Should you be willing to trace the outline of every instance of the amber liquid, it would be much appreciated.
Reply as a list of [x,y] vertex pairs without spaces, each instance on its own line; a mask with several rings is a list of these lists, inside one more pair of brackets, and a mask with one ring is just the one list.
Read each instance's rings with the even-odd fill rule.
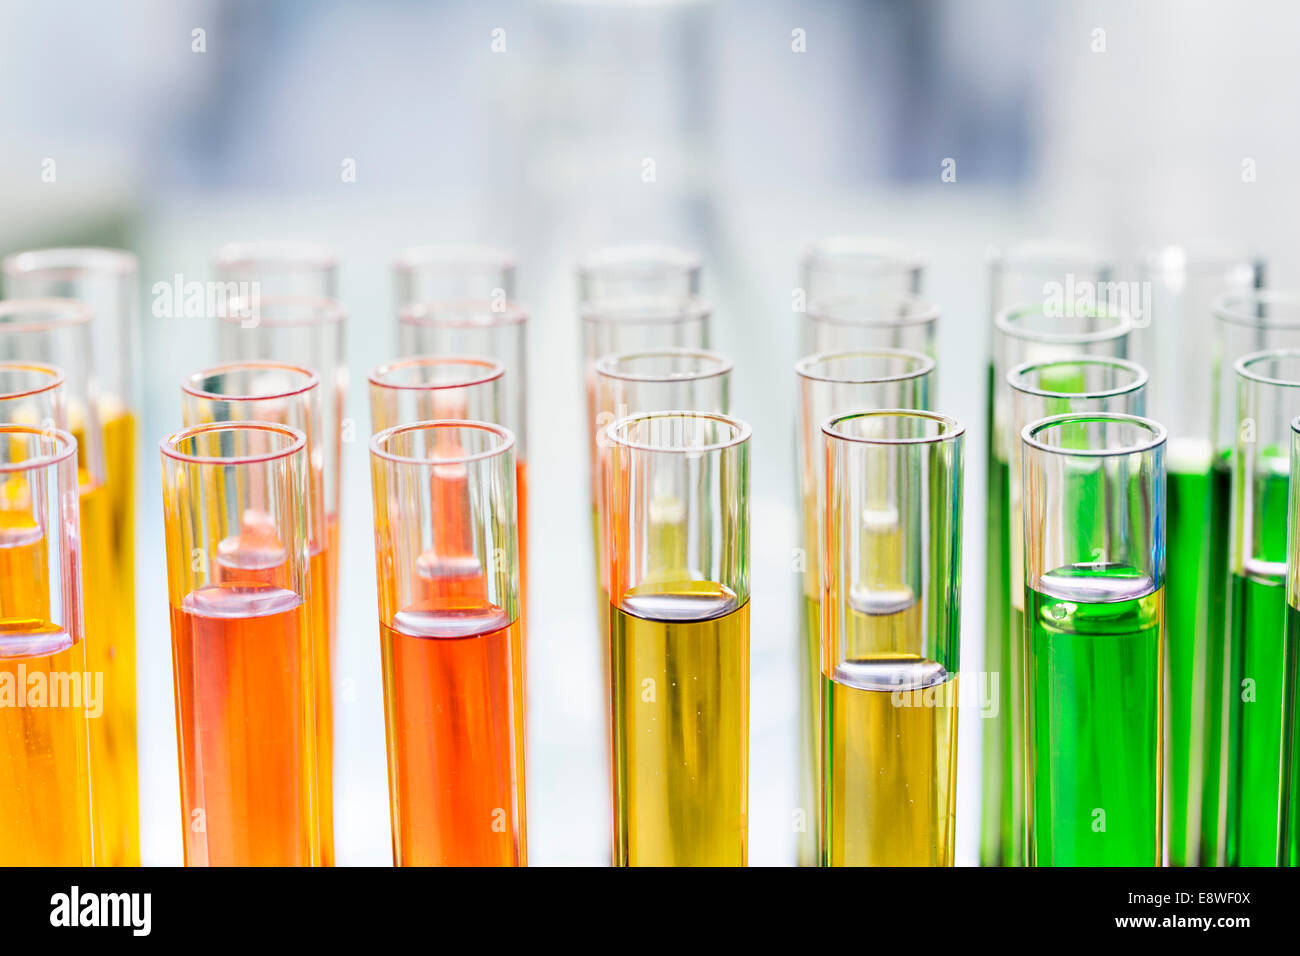
[[318,759],[319,823],[322,866],[334,866],[333,799],[333,763],[334,731],[332,677],[337,651],[335,633],[337,554],[338,527],[336,516],[332,516],[327,525],[327,548],[312,553],[309,564],[309,617],[312,639],[315,674],[316,726],[316,742]]
[[304,606],[298,594],[272,585],[219,585],[200,588],[171,609],[186,866],[308,866],[320,862],[317,832],[316,769],[312,652]]
[[[10,515],[0,510],[0,866],[87,866],[93,864],[86,702],[55,695],[52,690],[66,678],[86,673],[85,641],[74,643],[66,631],[50,623],[47,543],[28,519],[24,528]],[[44,696],[32,696],[41,687],[46,689]]]

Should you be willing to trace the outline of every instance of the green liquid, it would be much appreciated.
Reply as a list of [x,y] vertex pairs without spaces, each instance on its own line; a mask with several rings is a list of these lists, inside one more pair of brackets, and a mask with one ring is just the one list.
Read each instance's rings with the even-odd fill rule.
[[1279,864],[1291,867],[1300,866],[1300,708],[1300,694],[1296,691],[1300,680],[1300,609],[1289,605],[1286,612],[1286,687],[1284,707],[1284,718],[1286,722],[1282,824],[1283,828]]
[[1222,629],[1216,641],[1208,641],[1206,594],[1209,580],[1210,544],[1209,534],[1211,473],[1208,467],[1203,471],[1169,471],[1167,477],[1167,554],[1166,601],[1169,690],[1167,715],[1169,780],[1168,858],[1172,866],[1211,865],[1215,861],[1202,855],[1202,809],[1208,791],[1212,789],[1214,805],[1218,795],[1218,746],[1208,747],[1210,698],[1222,698]]
[[1129,568],[1112,565],[1085,565],[1059,569],[1042,577],[1041,590],[1025,589],[1028,619],[1027,704],[1028,762],[1030,780],[1030,862],[1038,866],[1155,866],[1162,861],[1162,627],[1164,610],[1162,589],[1150,590],[1151,580]]
[[1230,684],[1230,740],[1227,857],[1229,866],[1273,866],[1277,863],[1281,794],[1285,584],[1281,578],[1266,579],[1232,575],[1232,664]]
[[[1024,792],[1022,727],[1013,704],[1013,689],[1016,683],[1010,614],[1009,467],[989,439],[987,493],[985,631],[985,672],[997,678],[997,712],[982,719],[983,755],[981,842],[981,866],[1014,866],[1023,864]],[[993,433],[991,403],[989,408],[990,437]]]
[[[1227,719],[1228,696],[1227,679],[1227,595],[1229,572],[1231,513],[1231,469],[1226,453],[1213,462],[1210,478],[1208,582],[1205,666],[1206,677],[1203,696],[1204,728],[1201,771],[1200,865],[1221,865],[1224,858],[1228,770]],[[1166,564],[1172,567],[1176,559],[1172,557]]]

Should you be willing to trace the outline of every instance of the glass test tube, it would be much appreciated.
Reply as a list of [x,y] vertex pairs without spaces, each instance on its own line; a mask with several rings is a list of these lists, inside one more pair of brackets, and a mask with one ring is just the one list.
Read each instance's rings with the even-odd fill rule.
[[[986,865],[1024,865],[1025,798],[1023,712],[1015,692],[1020,686],[1022,636],[1012,621],[1012,592],[1019,582],[1012,575],[1012,541],[1020,526],[1012,523],[1010,471],[1013,445],[1017,440],[1011,390],[1006,380],[1010,369],[1026,361],[1040,362],[1085,356],[1123,358],[1133,324],[1129,314],[1112,309],[1067,311],[1064,315],[1047,305],[1029,305],[1005,311],[995,319],[993,372],[997,386],[990,401],[991,422],[987,495],[985,671],[991,693],[997,693],[997,705],[982,718],[984,778],[983,785],[982,855],[996,847],[998,852],[982,862]],[[999,808],[997,820],[992,819],[992,807]]]
[[691,251],[663,243],[631,243],[602,248],[587,255],[576,267],[577,301],[579,309],[604,302],[643,298],[678,300],[692,299],[699,295],[701,267],[699,255]]
[[442,419],[468,420],[502,424],[505,367],[493,359],[452,356],[417,356],[383,364],[375,368],[369,376],[369,387],[372,435],[399,425]]
[[1284,750],[1280,821],[1281,831],[1278,866],[1300,867],[1300,416],[1291,421],[1290,489],[1289,500],[1287,558],[1287,600],[1285,634],[1283,738]]
[[436,421],[397,426],[372,437],[371,456],[394,863],[398,865],[526,865],[523,743],[526,724],[521,707],[520,615],[513,436],[499,425],[464,421]]
[[936,353],[936,334],[940,311],[937,306],[912,296],[900,296],[891,298],[860,295],[842,295],[810,303],[800,322],[800,356],[851,349],[894,348],[918,352],[934,357]]
[[1025,579],[1025,693],[1027,860],[1032,866],[1160,866],[1162,859],[1164,575],[1165,563],[1165,430],[1154,421],[1130,415],[1086,412],[1052,416],[1023,429]]
[[1229,866],[1274,866],[1279,862],[1281,797],[1286,730],[1284,712],[1286,540],[1290,477],[1290,422],[1300,411],[1300,349],[1279,349],[1247,355],[1235,362],[1237,381],[1237,436],[1232,468],[1232,537],[1229,592],[1228,769],[1226,860]]
[[[182,414],[185,427],[211,422],[268,422],[298,429],[305,437],[308,480],[306,506],[308,553],[307,622],[310,628],[315,676],[315,717],[319,829],[322,865],[334,866],[333,785],[334,731],[331,664],[337,652],[337,628],[334,621],[327,562],[327,532],[324,509],[324,464],[320,449],[321,395],[317,376],[305,368],[265,360],[224,364],[197,372],[182,382]],[[244,529],[245,538],[255,538],[259,532],[256,526]],[[261,520],[257,513],[249,513],[250,520]]]
[[748,425],[721,415],[685,412],[656,412],[623,418],[609,425],[605,540],[609,565],[615,865],[742,866],[747,862],[748,834],[749,590]]
[[825,505],[825,451],[821,437],[821,425],[831,417],[853,412],[890,408],[931,409],[935,362],[929,355],[885,348],[816,354],[803,358],[795,365],[798,386],[796,428],[800,509],[800,535],[803,551],[800,675],[800,824],[797,861],[802,866],[816,866],[820,857],[818,822],[820,818],[822,686],[821,665],[822,614],[821,589],[822,522]]
[[331,299],[338,299],[338,266],[336,254],[327,246],[314,242],[287,240],[256,240],[228,243],[218,248],[214,256],[214,272],[218,282],[238,284],[229,290],[234,297],[253,300],[284,296]]
[[1208,592],[1201,601],[1206,610],[1205,695],[1202,704],[1204,715],[1204,778],[1201,803],[1201,856],[1206,865],[1223,865],[1227,859],[1229,762],[1228,719],[1232,689],[1228,686],[1232,651],[1229,645],[1229,584],[1231,579],[1232,463],[1238,439],[1236,361],[1247,354],[1270,349],[1300,347],[1300,295],[1291,292],[1257,291],[1226,294],[1214,303],[1215,339],[1210,380],[1213,452],[1209,485],[1209,559]]
[[53,366],[32,362],[0,362],[0,424],[17,424],[43,428],[67,430],[67,414],[63,373]]
[[[70,299],[0,301],[0,361],[33,362],[57,367],[63,374],[63,393],[69,431],[76,437],[79,498],[81,598],[85,609],[85,657],[90,673],[103,675],[102,714],[90,722],[90,766],[96,782],[93,793],[95,857],[100,865],[130,865],[139,863],[138,777],[136,723],[136,662],[133,612],[135,591],[123,579],[124,569],[116,563],[126,532],[117,523],[131,494],[111,484],[107,474],[107,452],[97,371],[94,365],[93,322],[89,307]],[[126,443],[127,457],[133,457],[133,438]]]
[[1166,590],[1168,643],[1166,849],[1170,865],[1216,865],[1218,856],[1220,706],[1209,704],[1223,695],[1223,647],[1221,635],[1211,642],[1208,624],[1211,556],[1211,490],[1214,483],[1214,388],[1208,387],[1214,376],[1215,301],[1224,294],[1247,294],[1264,283],[1263,261],[1219,244],[1197,243],[1155,248],[1143,254],[1138,275],[1149,313],[1134,334],[1134,355],[1155,372],[1150,413],[1168,429],[1168,552],[1177,558],[1169,562]]
[[[43,426],[0,423],[0,688],[8,688],[0,702],[0,866],[90,866],[94,861],[87,717],[100,717],[104,689],[88,665],[82,631],[83,615],[79,544],[78,489],[76,439],[68,432]],[[0,410],[16,408],[11,402],[43,401],[35,396],[7,393]]]
[[401,250],[394,262],[394,286],[397,310],[416,303],[456,300],[486,300],[503,304],[515,301],[516,256],[509,251],[491,246],[447,243],[412,247]]
[[[828,300],[845,297],[865,303],[891,302],[903,298],[922,294],[926,261],[925,255],[897,240],[857,236],[836,236],[813,242],[806,249],[801,261],[801,279],[805,302],[809,306]],[[806,348],[804,354],[836,347],[830,344],[819,348]],[[843,343],[842,348],[863,343]]]
[[457,300],[411,304],[399,309],[398,352],[403,356],[482,357],[497,361],[506,371],[501,381],[499,415],[491,420],[507,427],[515,438],[512,456],[516,470],[517,531],[520,560],[520,600],[526,614],[528,571],[528,515],[527,366],[527,314],[514,304],[482,300]]
[[[641,296],[604,302],[579,309],[582,329],[587,407],[586,421],[594,426],[587,429],[590,435],[589,458],[593,490],[599,478],[598,472],[597,435],[608,423],[598,421],[602,412],[598,396],[597,362],[604,356],[666,349],[709,350],[711,334],[711,308],[699,299],[670,296]],[[593,528],[598,520],[598,497],[592,491]],[[642,410],[666,410],[662,407]]]
[[951,419],[923,411],[890,409],[852,413],[828,419],[820,432],[826,460],[821,678],[825,717],[821,729],[823,755],[821,863],[828,866],[952,866],[955,822],[963,456],[963,427]]
[[[323,481],[324,542],[327,585],[325,600],[331,627],[338,619],[342,437],[348,423],[345,415],[348,375],[345,355],[346,311],[333,299],[310,296],[263,294],[257,299],[232,299],[219,317],[218,348],[222,362],[271,361],[305,368],[316,374],[321,387],[319,420],[313,438],[319,438],[310,454],[320,458],[319,472]],[[321,259],[313,281],[322,289],[333,288],[333,258]],[[305,284],[309,265],[317,260],[306,258],[293,284]],[[332,696],[332,685],[321,686],[319,694]],[[330,658],[329,674],[335,673],[335,659]]]
[[302,432],[277,423],[216,421],[184,428],[161,442],[162,482],[176,704],[184,853],[186,866],[312,866],[320,864],[314,652],[310,627],[309,504],[306,439]]

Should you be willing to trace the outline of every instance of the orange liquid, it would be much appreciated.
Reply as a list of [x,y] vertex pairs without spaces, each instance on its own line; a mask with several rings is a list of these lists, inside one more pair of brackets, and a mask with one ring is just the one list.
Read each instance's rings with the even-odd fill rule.
[[[103,420],[107,502],[101,506],[108,514],[106,536],[109,559],[106,565],[92,566],[91,560],[82,560],[88,592],[92,576],[107,579],[103,585],[112,608],[105,617],[107,645],[95,646],[89,603],[86,617],[87,655],[92,671],[103,671],[105,704],[102,717],[91,721],[91,759],[94,778],[95,852],[98,865],[138,866],[140,861],[138,768],[134,548],[137,420],[132,413],[113,402],[100,411]],[[83,548],[87,545],[85,503],[83,497]]]
[[[336,563],[335,551],[318,551],[310,557],[310,615],[315,673],[316,727],[316,742],[318,754],[319,821],[322,866],[334,866],[333,811],[333,721],[332,676],[335,651],[334,630],[334,590],[331,586],[329,566]],[[337,522],[331,524],[327,540],[337,541]]]
[[232,866],[306,866],[320,863],[316,782],[317,758],[311,639],[301,597],[275,585],[243,583],[208,586],[186,596],[180,607],[171,607],[186,865]]
[[[54,692],[54,688],[73,675],[86,675],[85,642],[72,643],[68,633],[50,623],[47,544],[27,518],[27,527],[18,527],[13,513],[0,512],[0,866],[87,866],[93,863],[86,701]],[[32,696],[38,688],[47,689],[43,697]]]
[[520,676],[515,650],[519,625],[507,623],[503,612],[491,607],[459,612],[401,612],[393,626],[381,625],[394,857],[396,865],[514,866],[526,863],[522,779],[522,715],[517,711],[515,693]]

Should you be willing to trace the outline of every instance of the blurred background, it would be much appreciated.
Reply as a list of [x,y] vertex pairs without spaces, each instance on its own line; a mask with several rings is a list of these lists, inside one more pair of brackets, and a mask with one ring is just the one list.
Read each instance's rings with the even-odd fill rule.
[[[797,542],[793,455],[794,288],[801,249],[818,236],[852,233],[902,238],[930,254],[927,295],[941,305],[939,408],[969,425],[962,670],[982,668],[983,397],[988,330],[985,260],[991,246],[1041,236],[1093,240],[1120,259],[1146,243],[1210,238],[1239,240],[1268,256],[1270,285],[1286,287],[1300,280],[1300,245],[1292,240],[1300,201],[1295,54],[1300,6],[1280,0],[1052,3],[1027,0],[560,2],[417,2],[413,0],[125,0],[121,3],[0,1],[0,252],[71,243],[126,247],[141,255],[144,425],[138,573],[143,851],[146,864],[180,863],[180,824],[156,441],[179,424],[178,379],[216,358],[214,322],[151,316],[153,283],[210,278],[211,251],[229,239],[288,238],[326,241],[341,252],[341,298],[349,310],[350,414],[366,435],[365,372],[395,351],[390,259],[403,245],[454,239],[507,244],[519,253],[519,298],[531,315],[532,574],[529,646],[530,862],[603,865],[609,818],[600,779],[603,724],[593,608],[580,363],[571,266],[590,247],[631,239],[671,240],[700,250],[720,348],[736,360],[734,411],[754,425],[750,862],[793,862],[796,785],[797,620],[791,553]],[[336,824],[340,864],[391,862],[366,443],[345,444]],[[975,711],[960,726],[957,862],[977,861],[980,727]],[[941,181],[945,159],[955,162],[956,181]]]

